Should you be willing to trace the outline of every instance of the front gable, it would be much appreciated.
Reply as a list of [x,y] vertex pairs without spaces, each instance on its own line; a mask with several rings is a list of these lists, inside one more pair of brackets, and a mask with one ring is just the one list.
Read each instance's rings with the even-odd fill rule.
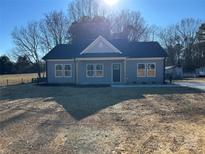
[[122,52],[114,46],[108,41],[104,38],[104,37],[100,36],[94,41],[86,48],[81,52],[81,55],[89,53],[115,53],[122,54]]

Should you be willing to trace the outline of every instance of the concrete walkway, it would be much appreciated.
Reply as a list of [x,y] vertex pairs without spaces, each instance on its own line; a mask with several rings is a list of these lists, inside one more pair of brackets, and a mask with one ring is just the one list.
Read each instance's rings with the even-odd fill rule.
[[160,85],[156,84],[151,85],[153,84],[148,85],[150,84],[144,85],[133,85],[135,84],[131,85],[125,85],[127,84],[123,85],[111,85],[111,87],[116,88],[159,88],[174,87],[180,87],[180,85],[170,84],[160,84],[162,85],[158,84]]
[[205,82],[177,82],[174,84],[181,86],[194,88],[199,89],[205,91]]

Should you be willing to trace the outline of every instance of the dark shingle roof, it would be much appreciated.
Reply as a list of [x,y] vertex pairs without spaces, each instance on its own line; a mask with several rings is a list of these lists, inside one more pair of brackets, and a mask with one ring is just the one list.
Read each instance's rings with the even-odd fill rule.
[[117,40],[109,40],[109,42],[122,52],[122,54],[116,53],[89,53],[81,55],[80,53],[89,45],[93,42],[93,40],[81,42],[80,43],[68,44],[64,44],[58,45],[51,50],[47,55],[43,57],[44,60],[49,59],[67,59],[85,57],[121,57],[140,58],[159,57],[166,57],[167,55],[163,48],[156,42],[128,42],[130,41],[115,39]]

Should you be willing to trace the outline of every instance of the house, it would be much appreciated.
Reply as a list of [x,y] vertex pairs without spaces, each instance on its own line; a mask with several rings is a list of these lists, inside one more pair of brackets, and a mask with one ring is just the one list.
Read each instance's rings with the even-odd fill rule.
[[183,77],[183,68],[179,66],[169,66],[165,67],[165,74],[167,79],[169,79],[169,78],[171,75],[173,79],[182,79]]
[[195,71],[197,76],[201,77],[205,77],[205,67],[199,67],[201,68],[197,68]]
[[72,43],[74,44],[66,44],[58,45],[51,50],[43,59],[46,61],[46,65],[47,81],[50,84],[76,84],[80,85],[87,84],[129,84],[138,83],[136,84],[155,83],[164,83],[165,74],[165,59],[167,55],[161,46],[156,42],[128,42],[130,41],[120,39],[108,40],[101,36],[100,36],[95,40],[88,40]]

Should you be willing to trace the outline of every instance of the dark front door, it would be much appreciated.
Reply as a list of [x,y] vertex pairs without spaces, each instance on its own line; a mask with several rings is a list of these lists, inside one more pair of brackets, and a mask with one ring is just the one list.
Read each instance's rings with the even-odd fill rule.
[[113,82],[120,82],[120,71],[121,73],[120,68],[120,64],[113,64]]

